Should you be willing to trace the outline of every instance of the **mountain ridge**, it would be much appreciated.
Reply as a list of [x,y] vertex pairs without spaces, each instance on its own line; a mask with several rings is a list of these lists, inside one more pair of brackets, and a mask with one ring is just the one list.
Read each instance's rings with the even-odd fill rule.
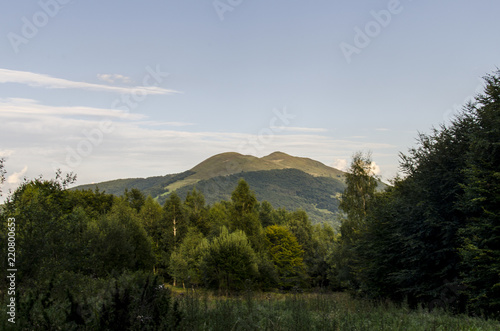
[[125,189],[138,189],[146,195],[150,195],[162,204],[173,191],[177,191],[182,198],[195,187],[203,193],[208,203],[212,203],[229,199],[234,188],[239,178],[247,180],[259,200],[267,200],[276,208],[285,208],[289,210],[304,209],[310,216],[314,223],[328,222],[332,224],[336,223],[335,215],[338,210],[339,197],[345,187],[345,173],[313,159],[293,156],[282,152],[274,152],[261,158],[250,155],[245,155],[234,152],[226,152],[211,156],[199,163],[189,170],[176,174],[143,178],[135,178],[119,179],[93,184],[80,185],[72,189],[91,189],[98,188],[114,195],[122,195]]

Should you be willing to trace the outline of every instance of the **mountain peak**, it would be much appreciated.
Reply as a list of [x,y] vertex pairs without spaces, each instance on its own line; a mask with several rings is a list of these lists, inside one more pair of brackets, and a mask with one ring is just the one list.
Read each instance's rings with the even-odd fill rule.
[[260,158],[250,155],[244,155],[234,152],[228,152],[217,154],[203,161],[190,170],[195,173],[186,179],[195,180],[201,180],[211,178],[217,176],[225,176],[245,172],[269,170],[282,169],[297,169],[317,177],[324,177],[339,178],[343,177],[343,172],[339,170],[325,165],[321,162],[306,158],[292,156],[280,151],[276,151],[266,156]]

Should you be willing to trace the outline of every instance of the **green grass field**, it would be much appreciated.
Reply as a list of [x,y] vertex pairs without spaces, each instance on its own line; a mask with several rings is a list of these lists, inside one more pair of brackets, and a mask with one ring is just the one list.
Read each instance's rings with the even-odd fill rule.
[[442,310],[430,312],[426,309],[411,310],[404,306],[398,306],[388,302],[382,303],[374,303],[367,300],[352,298],[348,293],[303,293],[291,294],[247,292],[235,297],[219,296],[203,292],[196,292],[177,289],[172,289],[177,302],[180,316],[178,327],[184,330],[366,330],[500,330],[500,322],[462,315],[453,315]]

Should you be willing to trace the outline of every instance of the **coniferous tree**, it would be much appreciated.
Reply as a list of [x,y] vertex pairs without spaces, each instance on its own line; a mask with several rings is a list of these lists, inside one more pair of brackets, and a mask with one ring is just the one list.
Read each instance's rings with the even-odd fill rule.
[[486,77],[486,86],[484,94],[478,97],[475,105],[469,105],[469,111],[475,113],[474,122],[476,127],[468,154],[466,156],[467,163],[464,199],[462,199],[463,209],[468,214],[468,223],[460,233],[464,241],[461,251],[465,291],[468,295],[469,307],[475,311],[483,311],[489,314],[500,316],[500,153],[500,70],[494,74]]
[[262,244],[263,242],[263,229],[258,217],[257,204],[257,200],[253,191],[252,192],[246,180],[240,179],[236,188],[232,193],[231,198],[232,206],[230,223],[232,231],[239,230],[243,231],[246,235],[251,243],[253,248],[257,251],[261,251],[263,248]]

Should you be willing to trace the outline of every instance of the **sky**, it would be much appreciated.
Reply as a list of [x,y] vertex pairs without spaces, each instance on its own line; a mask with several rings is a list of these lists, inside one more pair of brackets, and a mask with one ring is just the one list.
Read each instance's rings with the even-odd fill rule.
[[177,1],[165,0],[85,0],[10,1],[0,13],[0,157],[5,158],[6,180],[2,188],[4,196],[25,178],[53,178],[56,169],[77,174],[77,185],[121,178],[157,176],[185,171],[214,154],[231,151],[261,157],[276,151],[314,159],[345,170],[356,151],[371,152],[377,174],[387,181],[398,173],[399,152],[405,153],[416,144],[417,135],[449,122],[465,103],[482,90],[484,76],[500,67],[499,19],[500,2],[492,0],[475,1],[453,0],[434,1],[402,0],[378,1],[218,0]]

